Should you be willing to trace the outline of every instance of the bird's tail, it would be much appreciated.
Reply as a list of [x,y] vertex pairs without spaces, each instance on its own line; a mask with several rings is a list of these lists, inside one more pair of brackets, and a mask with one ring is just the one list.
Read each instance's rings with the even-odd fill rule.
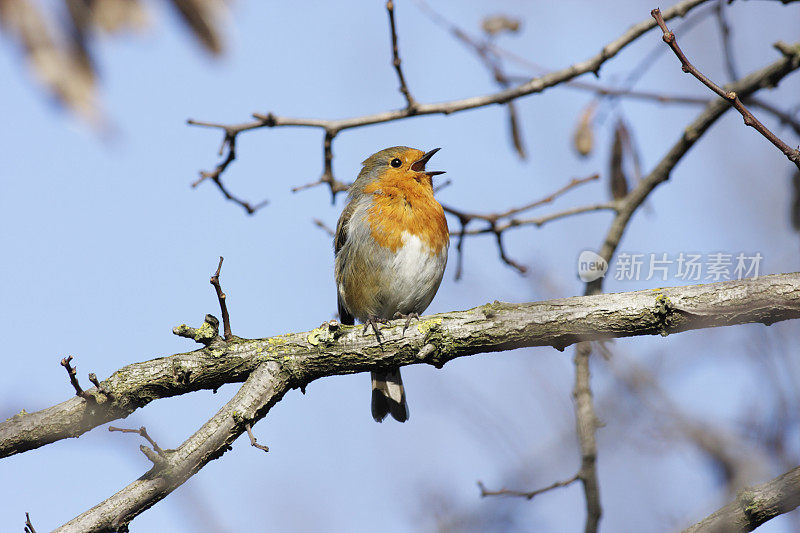
[[404,388],[399,368],[386,372],[371,372],[372,384],[372,398],[371,405],[372,415],[376,422],[381,422],[390,413],[395,420],[401,422],[405,422],[409,417]]

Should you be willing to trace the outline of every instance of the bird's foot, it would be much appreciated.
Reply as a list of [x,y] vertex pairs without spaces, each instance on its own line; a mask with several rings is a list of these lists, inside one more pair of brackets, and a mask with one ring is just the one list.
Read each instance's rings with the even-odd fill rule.
[[371,326],[379,345],[382,341],[382,338],[378,324],[380,323],[385,324],[389,321],[370,316],[365,320],[363,329],[362,334],[366,334]]
[[402,332],[403,336],[410,325],[412,319],[419,320],[419,313],[413,312],[408,314],[404,314],[397,312],[393,317],[393,319],[398,319],[405,318],[406,320]]

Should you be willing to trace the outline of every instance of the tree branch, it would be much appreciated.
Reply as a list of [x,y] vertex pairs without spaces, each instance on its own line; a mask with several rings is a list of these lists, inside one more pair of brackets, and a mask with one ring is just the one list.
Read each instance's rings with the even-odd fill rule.
[[[673,169],[698,140],[722,114],[730,108],[729,101],[722,99],[711,101],[696,119],[685,128],[681,137],[648,175],[644,178],[622,199],[616,202],[616,214],[598,254],[609,262],[614,254],[632,215],[644,202],[650,193],[659,185],[668,180]],[[752,95],[760,88],[776,86],[783,77],[800,67],[800,44],[788,48],[794,51],[795,55],[786,55],[774,63],[743,78],[728,87],[742,98]],[[601,287],[602,278],[588,284],[587,295]]]
[[22,412],[0,424],[0,457],[10,456],[66,438],[78,436],[99,425],[126,416],[151,401],[202,389],[215,389],[224,384],[243,381],[263,362],[273,362],[290,375],[290,387],[299,388],[320,377],[385,369],[412,364],[425,363],[440,367],[453,358],[530,346],[552,346],[562,350],[575,342],[641,335],[669,334],[688,330],[756,322],[766,324],[800,317],[800,272],[737,281],[614,294],[604,294],[520,304],[492,303],[469,310],[425,316],[403,334],[404,320],[393,321],[382,329],[383,341],[379,345],[371,335],[362,335],[362,328],[327,322],[313,331],[252,340],[234,338],[229,344],[219,339],[198,350],[127,365],[102,383],[112,396],[99,395],[98,402],[90,404],[77,397],[34,413]]
[[55,530],[59,533],[83,533],[113,531],[127,531],[127,524],[134,518],[168,495],[213,459],[221,457],[250,424],[262,418],[269,410],[289,389],[289,373],[276,362],[263,362],[255,369],[234,397],[195,433],[175,450],[167,450],[147,473],[111,497]]
[[800,467],[796,467],[780,476],[763,484],[754,486],[740,491],[735,501],[723,507],[697,524],[685,529],[683,533],[708,533],[743,532],[752,531],[762,524],[775,517],[793,510],[800,505]]
[[[674,34],[668,29],[659,9],[654,9],[651,14],[663,32],[663,39],[681,61],[683,71],[692,74],[695,78],[721,97],[729,102],[742,116],[746,125],[752,127],[767,139],[783,153],[793,163],[800,169],[800,150],[791,148],[762,123],[745,107],[736,91],[732,90],[727,91],[720,87],[699,71],[687,58],[679,46]],[[785,55],[796,59],[800,52],[800,45],[790,46],[779,41],[774,46]]]
[[[491,94],[446,102],[427,104],[416,102],[413,108],[409,107],[356,117],[330,120],[322,119],[311,119],[277,116],[272,113],[253,113],[254,121],[237,124],[221,124],[190,119],[186,122],[191,125],[221,129],[229,147],[233,145],[231,140],[241,133],[253,129],[291,126],[320,128],[324,130],[327,138],[332,139],[343,130],[399,120],[415,116],[438,114],[449,114],[496,104],[504,104],[527,95],[538,93],[589,72],[597,74],[604,63],[615,56],[624,48],[657,25],[651,17],[632,26],[618,38],[607,44],[596,54],[588,59],[509,88]],[[696,7],[711,0],[683,0],[663,12],[664,19],[669,20],[675,17],[681,17]],[[327,167],[323,178],[309,185],[326,183],[330,186],[332,195],[347,189],[341,183],[331,178],[327,179]],[[228,165],[224,164],[213,180],[220,186],[221,173]]]

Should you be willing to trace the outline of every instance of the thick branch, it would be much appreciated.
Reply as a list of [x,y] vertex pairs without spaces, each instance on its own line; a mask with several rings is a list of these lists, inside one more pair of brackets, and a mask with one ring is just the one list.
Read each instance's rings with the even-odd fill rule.
[[686,529],[683,533],[705,533],[744,532],[753,530],[770,519],[793,510],[800,505],[800,467],[797,467],[770,481],[740,491],[735,501],[723,507],[700,522]]
[[98,395],[98,402],[90,404],[77,397],[37,412],[22,412],[0,424],[0,458],[22,452],[68,437],[76,437],[98,425],[126,416],[155,399],[174,396],[201,389],[214,389],[224,384],[242,381],[263,362],[277,362],[291,377],[291,387],[299,387],[324,376],[370,371],[426,362],[439,367],[458,357],[530,346],[553,346],[559,349],[580,341],[643,335],[667,334],[695,329],[757,322],[766,324],[800,317],[800,272],[737,281],[625,293],[585,296],[522,304],[492,303],[469,310],[425,316],[403,334],[404,319],[382,328],[383,343],[379,345],[372,335],[362,335],[362,328],[328,323],[311,331],[255,340],[237,339],[227,343],[218,340],[201,349],[124,366],[102,383],[112,396]]

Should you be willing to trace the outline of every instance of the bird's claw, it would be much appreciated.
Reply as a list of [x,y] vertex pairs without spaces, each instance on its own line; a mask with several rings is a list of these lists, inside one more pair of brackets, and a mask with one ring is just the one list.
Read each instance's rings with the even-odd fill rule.
[[368,317],[364,323],[362,334],[367,334],[369,328],[372,327],[374,333],[379,344],[382,342],[382,338],[378,324],[379,323],[385,324],[389,321],[379,319],[376,317]]
[[393,317],[393,319],[398,319],[405,318],[406,320],[402,332],[403,336],[410,325],[412,319],[419,320],[419,313],[413,312],[408,314],[404,314],[397,312]]

